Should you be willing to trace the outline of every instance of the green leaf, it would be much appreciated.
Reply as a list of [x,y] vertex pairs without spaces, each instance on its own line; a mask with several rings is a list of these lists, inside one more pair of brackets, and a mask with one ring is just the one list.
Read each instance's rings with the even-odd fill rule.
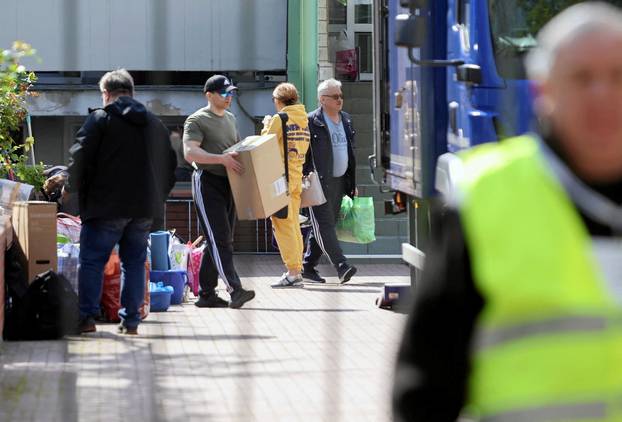
[[24,151],[26,152],[30,151],[30,150],[34,144],[35,139],[31,136],[30,136],[26,138],[24,142]]
[[[35,51],[30,45],[22,41],[15,41],[10,49],[0,50],[0,151],[4,159],[0,161],[0,168],[4,171],[12,165],[25,164],[28,160],[28,153],[34,144],[34,138],[30,137],[21,145],[17,144],[11,137],[12,132],[18,130],[27,114],[27,97],[31,95],[30,88],[37,79],[35,74],[29,71],[19,62],[22,58],[34,55]],[[39,171],[37,165],[30,168],[22,167],[22,176],[35,178]]]

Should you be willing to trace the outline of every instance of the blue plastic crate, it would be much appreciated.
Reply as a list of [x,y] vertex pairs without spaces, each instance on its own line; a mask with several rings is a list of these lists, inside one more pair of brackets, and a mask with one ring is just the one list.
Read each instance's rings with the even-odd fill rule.
[[184,270],[176,270],[160,271],[152,270],[150,273],[150,281],[155,283],[162,282],[164,286],[171,286],[174,290],[171,300],[171,304],[176,305],[181,304],[183,301],[184,290],[187,283],[187,272]]
[[150,312],[163,312],[167,311],[171,303],[172,292],[168,291],[150,291]]

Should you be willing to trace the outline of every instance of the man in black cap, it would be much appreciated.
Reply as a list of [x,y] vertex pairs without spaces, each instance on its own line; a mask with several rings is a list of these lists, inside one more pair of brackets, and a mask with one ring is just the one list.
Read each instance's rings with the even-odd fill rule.
[[[185,159],[195,167],[192,178],[193,197],[199,218],[207,243],[200,270],[200,296],[195,305],[199,307],[222,307],[239,308],[255,297],[254,291],[243,289],[233,262],[233,233],[235,221],[235,208],[232,194],[227,176],[226,169],[230,169],[239,173],[243,172],[243,167],[236,158],[237,153],[222,153],[228,148],[238,142],[240,138],[237,129],[235,116],[227,110],[231,104],[232,97],[237,89],[224,75],[214,75],[208,79],[204,87],[204,92],[209,106],[200,109],[187,118],[184,128],[183,141]],[[219,276],[224,282],[232,300],[228,302],[216,295],[216,288]]]

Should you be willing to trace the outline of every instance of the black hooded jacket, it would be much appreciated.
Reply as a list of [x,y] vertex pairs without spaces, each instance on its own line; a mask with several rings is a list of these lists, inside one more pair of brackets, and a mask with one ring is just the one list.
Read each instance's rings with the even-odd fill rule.
[[70,148],[69,183],[67,191],[79,193],[80,215],[83,221],[95,218],[160,218],[163,213],[163,204],[175,182],[176,155],[170,145],[168,131],[159,119],[145,108],[141,103],[128,96],[122,96],[104,108],[93,110],[82,127],[78,132],[75,144]]

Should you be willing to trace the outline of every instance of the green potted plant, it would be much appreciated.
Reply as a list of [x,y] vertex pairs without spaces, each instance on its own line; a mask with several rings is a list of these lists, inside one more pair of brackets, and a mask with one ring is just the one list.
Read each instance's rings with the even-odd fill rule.
[[12,176],[23,182],[34,186],[36,192],[40,192],[45,180],[43,163],[36,164],[28,162],[34,142],[34,137],[28,136],[23,143],[18,139],[13,139],[13,134],[19,130],[27,115],[26,101],[29,96],[35,96],[31,89],[33,84],[37,79],[35,74],[27,70],[20,62],[22,58],[34,55],[36,51],[27,43],[16,41],[10,49],[0,51],[0,177],[5,178]]

